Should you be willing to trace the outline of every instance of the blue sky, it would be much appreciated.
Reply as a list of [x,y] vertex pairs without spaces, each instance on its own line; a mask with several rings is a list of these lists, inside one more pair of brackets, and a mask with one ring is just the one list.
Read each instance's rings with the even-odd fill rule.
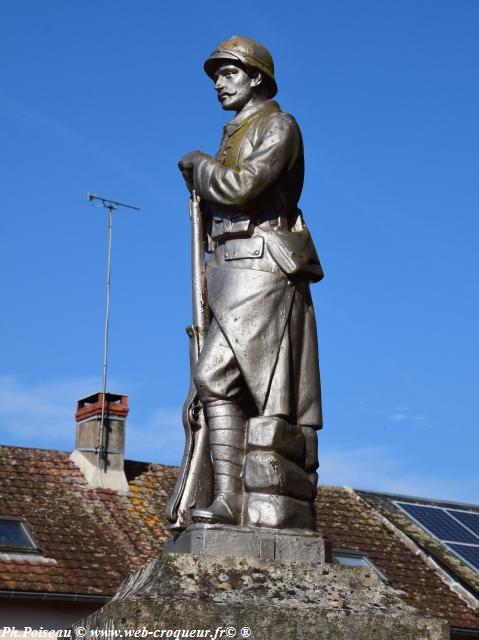
[[104,306],[106,213],[87,204],[87,190],[141,206],[141,213],[114,214],[110,390],[130,395],[127,456],[137,459],[177,464],[184,441],[179,415],[188,382],[186,326],[190,320],[187,196],[176,161],[191,148],[215,153],[225,119],[201,63],[219,41],[237,32],[258,39],[270,48],[275,58],[281,108],[294,114],[304,132],[307,172],[301,205],[322,259],[327,278],[312,291],[317,311],[326,426],[320,437],[321,482],[478,502],[479,291],[478,278],[479,43],[477,36],[479,5],[475,0],[401,0],[320,0],[312,2],[170,3],[116,0],[69,2],[6,1],[0,6],[0,132],[2,313],[0,317],[0,443],[71,450],[74,440],[75,400],[100,389]]

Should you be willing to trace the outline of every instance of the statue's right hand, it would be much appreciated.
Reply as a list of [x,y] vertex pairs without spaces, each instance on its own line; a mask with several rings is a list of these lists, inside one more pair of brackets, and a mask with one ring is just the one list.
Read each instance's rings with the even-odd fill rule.
[[186,154],[186,156],[183,156],[178,163],[178,166],[188,188],[191,191],[193,187],[193,167],[192,163],[188,159],[189,154]]
[[189,189],[191,190],[193,182],[193,173],[191,169],[187,170],[188,169],[183,169],[180,165],[180,170],[185,181]]
[[200,151],[191,151],[183,156],[180,160],[178,164],[180,170],[184,175],[184,172],[191,172],[193,169],[195,160],[206,155]]
[[200,151],[193,151],[186,154],[182,157],[178,163],[178,166],[182,174],[186,184],[190,192],[191,192],[194,187],[193,180],[193,174],[194,162],[201,157],[207,155]]

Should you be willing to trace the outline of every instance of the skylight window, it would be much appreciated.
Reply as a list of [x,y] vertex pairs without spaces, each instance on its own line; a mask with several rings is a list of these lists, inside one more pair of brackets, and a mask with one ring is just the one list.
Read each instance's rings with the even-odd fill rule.
[[335,563],[345,566],[366,568],[373,571],[382,581],[387,582],[387,578],[385,576],[365,555],[354,552],[338,550],[333,552],[332,556]]
[[0,516],[0,552],[40,553],[40,549],[29,529],[27,524],[23,519]]

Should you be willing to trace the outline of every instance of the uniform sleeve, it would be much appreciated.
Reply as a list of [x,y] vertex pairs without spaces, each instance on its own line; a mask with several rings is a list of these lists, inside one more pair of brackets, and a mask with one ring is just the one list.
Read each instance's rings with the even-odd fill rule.
[[295,162],[301,147],[301,139],[299,129],[294,119],[287,114],[279,113],[271,116],[263,127],[251,154],[238,165],[232,168],[228,168],[213,158],[206,156],[198,158],[194,165],[193,176],[194,186],[199,196],[211,203],[227,206],[241,206],[255,199],[272,184],[276,181],[283,170]]

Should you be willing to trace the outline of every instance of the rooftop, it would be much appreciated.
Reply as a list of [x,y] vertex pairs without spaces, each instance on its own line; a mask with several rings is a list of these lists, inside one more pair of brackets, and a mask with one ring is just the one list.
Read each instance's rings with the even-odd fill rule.
[[[125,460],[125,471],[130,491],[128,495],[119,495],[114,490],[90,487],[68,452],[4,446],[0,448],[0,516],[8,516],[10,520],[23,519],[37,547],[36,552],[15,553],[0,549],[0,595],[55,594],[59,596],[106,598],[114,594],[122,580],[146,563],[160,555],[165,542],[171,535],[162,512],[175,484],[177,467]],[[479,573],[411,519],[395,504],[405,497],[322,485],[318,492],[317,507],[318,529],[332,542],[334,549],[366,556],[406,602],[433,615],[446,618],[452,627],[479,631]],[[434,501],[406,498],[421,504],[436,505]],[[479,512],[479,507],[470,506],[470,510]],[[446,503],[454,509],[456,503]]]

